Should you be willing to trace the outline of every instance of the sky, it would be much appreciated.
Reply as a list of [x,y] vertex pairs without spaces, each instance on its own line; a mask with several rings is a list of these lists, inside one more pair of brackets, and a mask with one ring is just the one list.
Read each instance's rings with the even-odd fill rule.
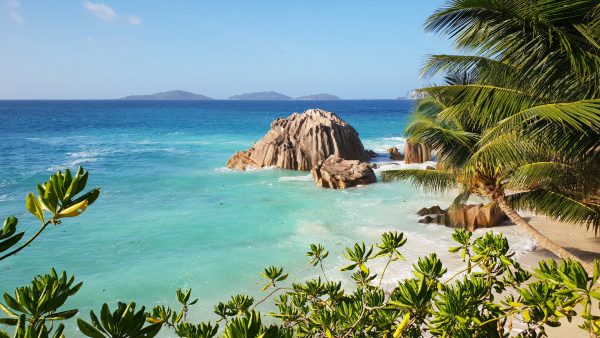
[[452,53],[452,45],[447,37],[424,32],[423,25],[428,15],[444,4],[443,0],[180,0],[52,0],[0,0],[0,99],[112,99],[134,94],[144,94],[179,89],[222,99],[240,93],[274,90],[293,97],[326,92],[347,99],[379,99],[405,96],[408,91],[431,83],[419,77],[419,70],[427,55]]

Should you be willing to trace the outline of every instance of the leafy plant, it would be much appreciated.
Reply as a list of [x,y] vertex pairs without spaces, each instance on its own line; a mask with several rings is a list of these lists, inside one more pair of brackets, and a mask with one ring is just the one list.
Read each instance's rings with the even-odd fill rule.
[[103,304],[99,319],[94,312],[90,311],[91,324],[80,318],[76,321],[81,333],[89,337],[98,338],[123,338],[146,337],[153,337],[158,334],[162,326],[161,322],[155,323],[145,326],[146,322],[146,316],[144,307],[136,311],[136,305],[134,302],[127,304],[119,302],[116,309],[111,312],[107,303]]
[[[41,226],[35,234],[21,245],[0,256],[1,261],[19,252],[33,242],[46,228],[49,224],[60,224],[62,218],[75,217],[83,213],[88,206],[94,203],[99,196],[100,192],[100,188],[96,188],[89,191],[78,196],[85,188],[88,178],[88,172],[79,167],[74,177],[68,168],[64,173],[59,171],[50,176],[49,180],[37,186],[38,196],[33,193],[29,193],[26,198],[26,209],[41,222]],[[0,253],[8,250],[18,244],[24,235],[24,232],[16,233],[17,229],[18,220],[15,216],[11,216],[5,219],[3,227],[0,233]],[[49,219],[46,214],[49,212],[50,214]]]

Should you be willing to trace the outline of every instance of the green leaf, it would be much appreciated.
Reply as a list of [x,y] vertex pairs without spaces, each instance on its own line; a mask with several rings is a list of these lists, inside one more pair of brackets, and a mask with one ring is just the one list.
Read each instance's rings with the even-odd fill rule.
[[3,241],[0,241],[0,252],[1,252],[5,251],[13,246],[23,237],[25,233],[21,232]]
[[0,318],[0,324],[8,325],[10,326],[14,326],[18,323],[18,319],[16,318]]
[[17,318],[18,317],[17,314],[16,314],[9,309],[7,307],[0,303],[0,310],[6,314],[8,316],[13,318]]
[[0,233],[0,240],[7,238],[14,234],[16,232],[16,228],[18,223],[18,219],[14,216],[10,216],[5,219],[2,230]]
[[72,317],[78,313],[78,309],[72,309],[74,310],[70,310],[58,312],[52,314],[46,317],[47,320],[63,320],[68,319]]
[[94,338],[104,338],[104,336],[100,331],[90,324],[80,318],[77,319],[77,324],[81,332],[86,336]]
[[44,213],[41,205],[33,193],[29,193],[27,196],[26,201],[26,206],[27,210],[42,222],[44,222]]
[[403,336],[403,333],[408,325],[410,321],[410,312],[409,312],[405,314],[402,320],[398,325],[393,335],[393,338],[399,338]]

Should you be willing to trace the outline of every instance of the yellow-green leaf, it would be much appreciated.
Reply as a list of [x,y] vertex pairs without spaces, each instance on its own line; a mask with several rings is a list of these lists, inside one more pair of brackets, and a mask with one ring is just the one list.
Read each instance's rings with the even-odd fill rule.
[[393,335],[393,338],[401,338],[404,331],[408,325],[410,321],[410,313],[407,313],[403,318],[401,322],[398,325]]
[[524,310],[522,314],[523,316],[524,321],[526,322],[530,322],[531,320],[530,314],[528,310]]
[[77,216],[84,212],[88,205],[88,200],[84,200],[71,206],[61,211],[55,218],[73,217]]
[[31,213],[42,222],[44,222],[44,213],[42,207],[40,203],[34,195],[33,193],[29,193],[27,196],[26,201],[26,206],[27,210]]

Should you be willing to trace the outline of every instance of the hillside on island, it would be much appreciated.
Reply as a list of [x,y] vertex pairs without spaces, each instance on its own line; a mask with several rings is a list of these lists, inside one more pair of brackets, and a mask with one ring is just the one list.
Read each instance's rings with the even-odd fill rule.
[[340,100],[340,98],[334,95],[323,93],[319,94],[317,94],[302,96],[295,98],[297,100]]
[[265,92],[259,92],[247,93],[233,96],[228,99],[233,100],[266,100],[264,101],[271,100],[288,100],[293,99],[286,95],[273,91],[267,91]]
[[119,100],[191,100],[213,100],[212,98],[202,95],[180,90],[174,90],[172,91],[162,92],[146,95],[133,95],[124,97]]

